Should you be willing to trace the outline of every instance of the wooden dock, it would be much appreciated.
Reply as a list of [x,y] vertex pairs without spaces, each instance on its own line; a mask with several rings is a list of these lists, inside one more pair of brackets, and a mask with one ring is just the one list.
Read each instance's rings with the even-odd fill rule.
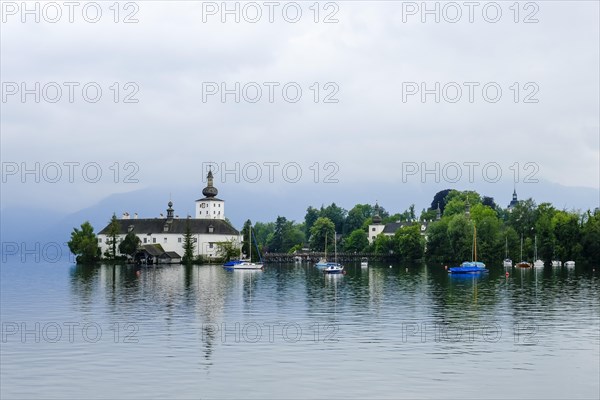
[[[292,263],[296,262],[313,263],[318,262],[321,258],[325,257],[325,253],[321,252],[313,252],[309,253],[300,253],[296,254],[280,253],[267,253],[263,255],[263,261],[266,263]],[[382,259],[381,255],[369,253],[337,253],[337,261],[341,263],[350,262],[359,262],[363,258],[368,258],[369,260]],[[328,255],[328,261],[334,261],[334,257],[330,252]]]

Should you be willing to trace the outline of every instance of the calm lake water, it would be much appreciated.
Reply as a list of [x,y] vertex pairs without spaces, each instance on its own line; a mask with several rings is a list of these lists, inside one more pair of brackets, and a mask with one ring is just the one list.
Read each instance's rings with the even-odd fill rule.
[[439,266],[374,265],[361,269],[359,265],[349,265],[345,276],[324,276],[310,265],[272,265],[261,271],[227,271],[219,266],[175,266],[134,268],[121,266],[81,267],[66,263],[35,264],[4,263],[1,267],[1,317],[2,325],[0,398],[25,398],[365,398],[598,398],[600,394],[600,296],[599,271],[578,269],[511,270],[508,279],[502,267],[490,267],[490,273],[481,277],[451,277]]

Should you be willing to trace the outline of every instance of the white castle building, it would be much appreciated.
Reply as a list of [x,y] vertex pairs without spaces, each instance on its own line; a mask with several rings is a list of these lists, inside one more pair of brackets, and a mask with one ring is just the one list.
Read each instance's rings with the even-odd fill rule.
[[[213,185],[213,178],[212,171],[209,171],[207,177],[207,185],[201,193],[205,196],[195,201],[195,218],[190,217],[181,219],[174,216],[173,202],[169,201],[166,218],[150,218],[138,219],[136,215],[132,220],[126,212],[118,221],[120,226],[118,240],[119,244],[129,232],[134,232],[141,241],[141,250],[147,258],[151,258],[156,262],[179,262],[184,254],[184,236],[188,225],[192,233],[195,244],[194,248],[195,254],[210,258],[217,258],[217,242],[234,241],[239,247],[242,240],[240,233],[225,220],[225,202],[217,197],[218,191]],[[108,234],[110,223],[98,233],[98,243],[103,255],[109,247]]]

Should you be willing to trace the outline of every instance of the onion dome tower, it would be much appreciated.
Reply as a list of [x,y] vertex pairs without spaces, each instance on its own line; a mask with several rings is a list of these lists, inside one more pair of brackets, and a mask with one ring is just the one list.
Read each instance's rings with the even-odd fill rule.
[[381,216],[379,215],[380,211],[380,208],[377,202],[376,203],[374,207],[374,214],[372,218],[373,225],[374,224],[381,224],[382,220]]
[[224,201],[217,198],[218,191],[216,187],[214,187],[214,179],[212,171],[210,168],[207,177],[207,186],[202,190],[203,198],[196,200],[196,219],[218,219],[225,220],[224,205]]

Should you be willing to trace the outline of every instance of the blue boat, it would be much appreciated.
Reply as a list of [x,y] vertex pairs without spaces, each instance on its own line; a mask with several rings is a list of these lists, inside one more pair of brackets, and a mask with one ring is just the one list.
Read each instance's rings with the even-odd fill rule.
[[460,266],[454,267],[449,268],[449,274],[463,274],[484,273],[489,271],[485,267],[485,263],[476,261],[477,256],[476,228],[474,224],[473,243],[473,261],[467,261],[463,262]]
[[489,271],[485,268],[485,264],[481,262],[472,261],[470,262],[463,262],[460,266],[454,267],[449,268],[449,272],[453,274],[461,274],[480,273],[484,273]]
[[232,267],[236,265],[240,264],[244,261],[240,260],[231,260],[223,264],[224,267]]

